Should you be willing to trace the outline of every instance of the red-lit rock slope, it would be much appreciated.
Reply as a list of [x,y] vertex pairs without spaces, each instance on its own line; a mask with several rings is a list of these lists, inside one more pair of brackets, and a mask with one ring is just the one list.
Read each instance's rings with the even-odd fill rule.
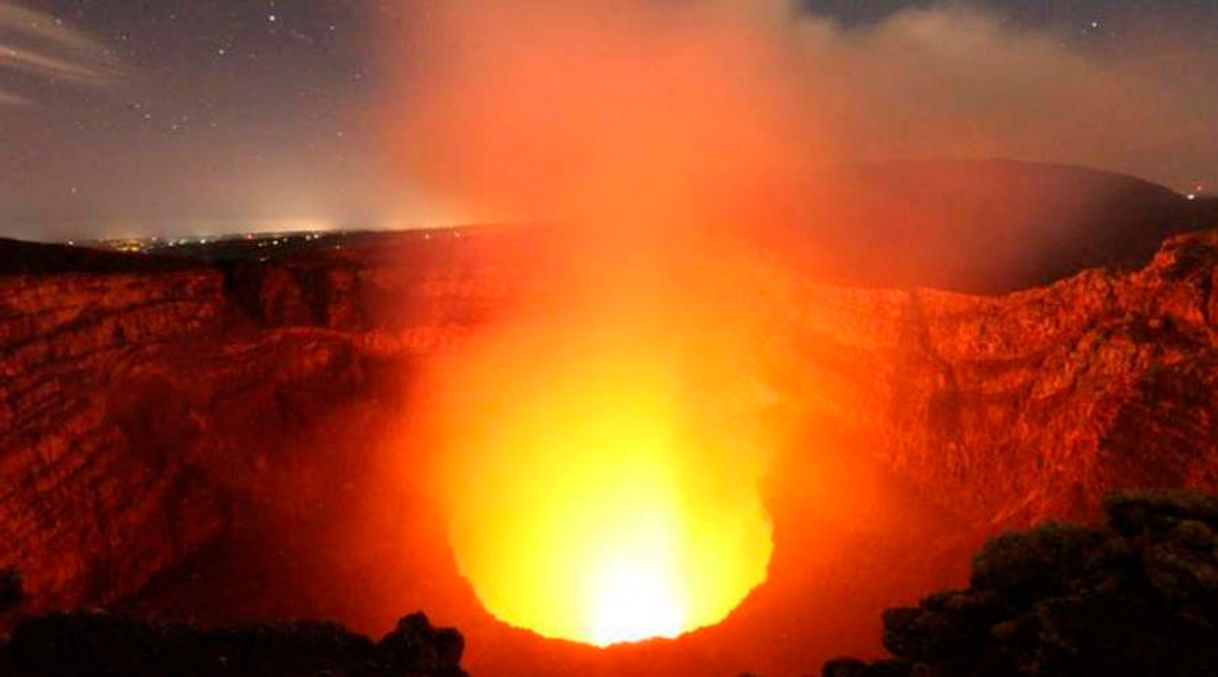
[[1092,270],[1046,288],[990,298],[931,291],[870,291],[808,287],[798,333],[811,374],[802,398],[850,430],[897,476],[909,481],[930,499],[979,523],[1001,526],[1030,523],[1048,517],[1095,516],[1104,492],[1127,487],[1218,487],[1218,236],[1209,232],[1171,238],[1147,267],[1128,273]]
[[[38,273],[29,271],[43,251],[28,245],[0,245],[20,249],[26,270],[0,275],[0,569],[16,568],[25,590],[24,612],[106,602],[135,589],[153,575],[222,533],[236,506],[260,489],[273,471],[294,459],[279,458],[309,436],[313,422],[347,401],[371,397],[387,386],[385,361],[404,362],[447,341],[499,305],[493,281],[495,268],[481,263],[478,247],[425,247],[420,237],[374,252],[328,252],[289,262],[211,265],[118,258],[102,254],[73,257],[66,269],[58,247]],[[382,303],[395,309],[372,313]]]
[[[9,271],[0,277],[0,569],[15,568],[24,580],[26,612],[110,601],[137,589],[154,574],[222,535],[233,516],[264,486],[320,421],[345,403],[376,399],[395,387],[396,374],[500,311],[523,276],[504,253],[520,243],[505,235],[388,238],[379,244],[240,263],[152,263],[128,260]],[[764,301],[782,309],[775,327],[772,386],[781,405],[798,419],[817,422],[934,503],[983,528],[1096,512],[1102,493],[1126,486],[1218,486],[1218,232],[1171,239],[1148,267],[1132,272],[1091,271],[1048,287],[1001,297],[977,297],[943,292],[849,289],[815,284],[790,271],[771,272]]]

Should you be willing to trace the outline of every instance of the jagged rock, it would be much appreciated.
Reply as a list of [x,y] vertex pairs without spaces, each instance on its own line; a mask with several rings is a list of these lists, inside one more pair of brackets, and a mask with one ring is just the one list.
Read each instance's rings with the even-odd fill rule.
[[828,662],[822,672],[827,677],[880,674],[898,664],[909,674],[950,676],[998,675],[1218,675],[1218,547],[1208,523],[1214,519],[1218,496],[1180,490],[1117,494],[1107,500],[1108,524],[1090,527],[1048,525],[1026,533],[1005,535],[989,542],[976,557],[968,590],[932,595],[915,608],[895,609],[884,614],[884,645],[897,659],[871,665],[847,659]]
[[258,675],[279,676],[346,675],[366,677],[461,677],[466,674],[461,668],[462,640],[457,630],[433,627],[422,613],[403,618],[397,629],[378,643],[333,623],[301,622],[230,629],[207,630],[184,624],[149,624],[100,612],[55,613],[21,622],[8,643],[0,649],[0,672],[17,677],[71,677],[79,675]]
[[822,673],[824,677],[910,677],[913,673],[913,664],[907,661],[895,660],[889,660],[877,661],[869,663],[855,659],[836,659],[826,663]]
[[378,644],[378,650],[384,655],[391,658],[393,663],[401,665],[421,664],[431,666],[438,675],[444,666],[458,666],[464,651],[464,639],[457,630],[450,628],[434,628],[423,613],[417,613],[400,619],[394,631],[386,635]]

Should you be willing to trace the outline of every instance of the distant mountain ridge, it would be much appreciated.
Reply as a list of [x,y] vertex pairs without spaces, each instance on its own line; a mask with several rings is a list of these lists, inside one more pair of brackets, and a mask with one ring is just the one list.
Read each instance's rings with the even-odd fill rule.
[[838,284],[880,287],[925,287],[980,293],[999,293],[1049,284],[1090,268],[1134,268],[1148,263],[1164,240],[1170,236],[1218,226],[1218,200],[1192,200],[1163,186],[1121,174],[1073,166],[1005,160],[947,161],[909,161],[849,164],[823,171],[813,183],[810,206],[797,213],[812,266],[821,277]]
[[0,275],[34,275],[64,273],[94,273],[151,271],[184,267],[191,264],[187,261],[166,257],[137,255],[105,250],[51,243],[36,243],[0,237]]
[[[1133,269],[1148,263],[1165,239],[1173,235],[1218,227],[1218,199],[1190,199],[1163,186],[1121,174],[1073,166],[1006,160],[910,160],[847,164],[825,169],[809,178],[800,204],[777,206],[782,222],[775,226],[756,225],[758,238],[767,246],[795,256],[795,265],[824,281],[849,286],[902,288],[921,287],[976,293],[1002,293],[1049,284],[1091,268]],[[364,247],[408,239],[407,233],[369,232],[330,233],[318,240],[276,251],[235,240],[185,248],[169,256],[138,256],[57,245],[36,245],[0,238],[0,274],[131,271],[184,266],[183,258],[198,262],[266,257],[276,260],[298,249],[327,249],[336,245]]]

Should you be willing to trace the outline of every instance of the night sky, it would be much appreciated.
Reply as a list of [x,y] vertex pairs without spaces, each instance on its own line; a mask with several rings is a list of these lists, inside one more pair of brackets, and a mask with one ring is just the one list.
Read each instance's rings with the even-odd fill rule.
[[[149,233],[198,233],[260,229],[401,226],[416,220],[415,215],[386,205],[410,202],[411,186],[387,170],[388,158],[373,128],[371,108],[396,75],[379,55],[381,39],[409,39],[409,32],[386,31],[384,24],[409,1],[303,0],[0,0],[0,234],[40,239]],[[1186,25],[1198,68],[1218,62],[1218,3],[1211,0],[992,0],[981,4],[1014,30],[1051,34],[1070,49],[1099,58],[1124,50],[1128,34],[1178,43],[1182,38],[1169,27]],[[804,0],[803,11],[834,18],[851,31],[865,31],[907,6],[924,7],[931,3],[851,0]],[[1218,148],[1213,148],[1213,167],[1181,166],[1143,151],[1135,167],[1118,167],[1185,191],[1218,177]],[[1180,145],[1197,146],[1197,140],[1182,139]]]

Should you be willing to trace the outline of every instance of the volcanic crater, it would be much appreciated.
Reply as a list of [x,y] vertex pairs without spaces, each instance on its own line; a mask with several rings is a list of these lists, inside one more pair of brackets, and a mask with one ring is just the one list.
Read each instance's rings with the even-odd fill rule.
[[876,279],[829,284],[795,264],[746,269],[769,337],[749,356],[766,388],[765,424],[775,443],[758,487],[773,539],[766,577],[724,621],[680,636],[597,648],[512,627],[488,613],[458,565],[432,481],[440,453],[426,444],[432,393],[421,385],[439,362],[545,282],[531,272],[528,258],[546,229],[489,227],[387,234],[334,234],[260,260],[239,247],[182,258],[125,255],[82,249],[0,241],[0,479],[0,566],[20,576],[22,596],[0,610],[5,629],[27,615],[97,605],[143,618],[220,626],[321,617],[377,637],[417,608],[439,624],[459,627],[466,640],[464,667],[479,675],[810,673],[831,656],[878,654],[880,609],[965,580],[968,554],[991,534],[1050,518],[1091,519],[1111,490],[1147,486],[1218,488],[1218,230],[1172,236],[1135,266],[1084,269],[1089,265],[1130,262],[1092,251],[1047,285],[1009,292],[1038,281],[1039,269],[978,295]]

